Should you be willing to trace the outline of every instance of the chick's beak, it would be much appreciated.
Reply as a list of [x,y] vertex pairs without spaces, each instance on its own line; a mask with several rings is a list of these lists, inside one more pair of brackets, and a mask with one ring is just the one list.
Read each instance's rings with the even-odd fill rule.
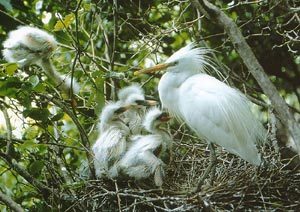
[[157,105],[157,101],[153,100],[138,100],[136,101],[135,101],[138,106],[153,106]]
[[163,113],[159,118],[160,121],[163,122],[168,122],[171,118],[167,113]]
[[115,111],[116,114],[120,114],[126,111],[131,108],[131,105],[127,105],[129,106],[124,106],[119,108],[119,109]]
[[145,102],[146,106],[155,106],[159,103],[157,101],[153,100],[146,100]]
[[159,64],[152,67],[143,69],[138,71],[135,71],[134,74],[136,76],[142,74],[150,73],[160,71],[165,69],[169,67],[170,66],[172,65],[169,63],[161,63],[163,64]]

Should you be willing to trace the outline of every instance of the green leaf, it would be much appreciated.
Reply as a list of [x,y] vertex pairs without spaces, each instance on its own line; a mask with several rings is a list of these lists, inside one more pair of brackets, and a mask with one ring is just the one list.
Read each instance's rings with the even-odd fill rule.
[[22,86],[22,82],[16,77],[7,77],[9,78],[0,79],[0,96],[5,96],[15,98],[17,92],[21,87]]
[[24,110],[23,113],[24,117],[29,117],[35,120],[36,120],[40,121],[45,122],[47,121],[50,114],[49,110],[45,108],[32,108],[30,109]]
[[46,88],[44,84],[42,83],[38,83],[36,87],[33,88],[33,90],[39,93],[45,93],[46,92]]
[[30,174],[34,176],[35,177],[41,176],[39,175],[41,174],[43,167],[44,169],[44,162],[39,160],[37,160],[30,164],[29,169]]
[[5,65],[5,69],[6,73],[10,76],[12,76],[18,68],[18,64],[14,63],[9,63]]
[[102,78],[98,78],[94,81],[96,81],[96,84],[98,89],[96,93],[95,99],[98,104],[97,105],[95,108],[95,113],[98,114],[99,114],[103,107],[104,107],[105,103],[104,88],[104,84],[105,80]]
[[59,113],[55,115],[51,118],[51,121],[57,121],[63,118],[64,114],[62,111],[61,113]]
[[13,8],[10,2],[10,0],[0,0],[0,4],[3,6],[4,6],[5,9],[9,11],[11,11]]
[[28,81],[30,82],[33,88],[34,88],[38,85],[39,81],[39,79],[37,75],[34,75],[30,76]]
[[60,31],[64,29],[64,28],[68,28],[72,23],[75,19],[75,17],[74,13],[72,13],[67,15],[66,15],[63,20],[58,20],[55,25],[54,27],[54,31]]
[[22,144],[18,146],[18,149],[21,150],[33,148],[38,147],[39,144],[38,144],[31,140],[28,140]]

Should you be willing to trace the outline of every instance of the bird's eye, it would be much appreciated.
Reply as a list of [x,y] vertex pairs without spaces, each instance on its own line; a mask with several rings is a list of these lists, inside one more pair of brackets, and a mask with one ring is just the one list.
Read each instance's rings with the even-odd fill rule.
[[176,61],[169,63],[170,66],[174,66],[178,65],[179,62],[177,61]]

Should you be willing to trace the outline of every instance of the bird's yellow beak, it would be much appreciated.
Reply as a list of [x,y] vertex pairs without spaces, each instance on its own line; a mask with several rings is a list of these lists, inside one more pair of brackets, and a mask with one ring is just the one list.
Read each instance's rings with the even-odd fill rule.
[[165,69],[168,68],[168,67],[174,65],[170,63],[161,63],[163,64],[159,64],[149,68],[144,69],[137,71],[134,72],[135,77],[136,76],[142,74],[150,73],[160,71]]
[[157,105],[158,102],[154,100],[145,100],[145,106],[153,106]]

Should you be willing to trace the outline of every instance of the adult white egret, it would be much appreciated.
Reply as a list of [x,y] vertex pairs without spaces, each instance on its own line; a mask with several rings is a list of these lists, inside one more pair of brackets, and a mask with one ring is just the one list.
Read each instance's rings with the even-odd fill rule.
[[[41,66],[48,77],[59,87],[66,93],[68,94],[71,86],[71,79],[64,75],[59,74],[55,69],[52,64],[49,58],[53,52],[57,47],[57,42],[54,37],[45,31],[34,27],[26,26],[22,26],[17,29],[9,32],[8,39],[4,41],[3,46],[4,47],[3,54],[4,58],[9,62],[13,62],[18,63],[21,67],[33,64],[36,64]],[[73,87],[74,93],[78,93],[79,89],[79,86],[77,82],[73,81]]]
[[255,165],[260,165],[261,161],[260,155],[256,146],[256,142],[264,140],[265,131],[262,125],[253,115],[249,107],[247,98],[240,92],[206,73],[211,69],[215,70],[210,58],[207,54],[210,49],[202,48],[197,48],[192,44],[182,48],[176,52],[163,63],[150,68],[144,69],[137,72],[134,74],[149,73],[161,70],[167,70],[159,82],[158,91],[163,107],[168,109],[170,113],[174,115],[186,123],[199,137],[204,139],[209,143],[214,143],[220,145],[230,152]]
[[132,134],[140,134],[142,130],[142,120],[145,114],[145,106],[153,106],[158,102],[151,100],[145,100],[144,92],[140,85],[136,84],[132,84],[132,85],[126,87],[120,90],[119,89],[118,96],[119,102],[124,105],[129,105],[133,106],[123,113],[124,115],[124,121],[126,124],[127,122]]
[[115,178],[118,176],[118,170],[116,164],[120,159],[123,154],[125,153],[127,145],[127,139],[130,133],[128,126],[120,119],[119,115],[126,111],[129,107],[124,107],[118,103],[108,103],[103,109],[100,118],[100,125],[99,123],[100,130],[100,134],[92,148],[95,157],[94,164],[95,169],[97,177],[102,178],[102,177]]
[[146,115],[143,124],[144,128],[151,134],[147,135],[137,135],[132,138],[132,143],[126,153],[119,162],[121,171],[128,176],[138,180],[144,179],[154,175],[154,181],[157,186],[161,186],[163,183],[164,172],[163,167],[165,164],[164,162],[168,161],[171,153],[170,153],[172,145],[172,140],[169,133],[158,127],[163,123],[169,120],[169,116],[161,111],[157,107],[149,110]]

